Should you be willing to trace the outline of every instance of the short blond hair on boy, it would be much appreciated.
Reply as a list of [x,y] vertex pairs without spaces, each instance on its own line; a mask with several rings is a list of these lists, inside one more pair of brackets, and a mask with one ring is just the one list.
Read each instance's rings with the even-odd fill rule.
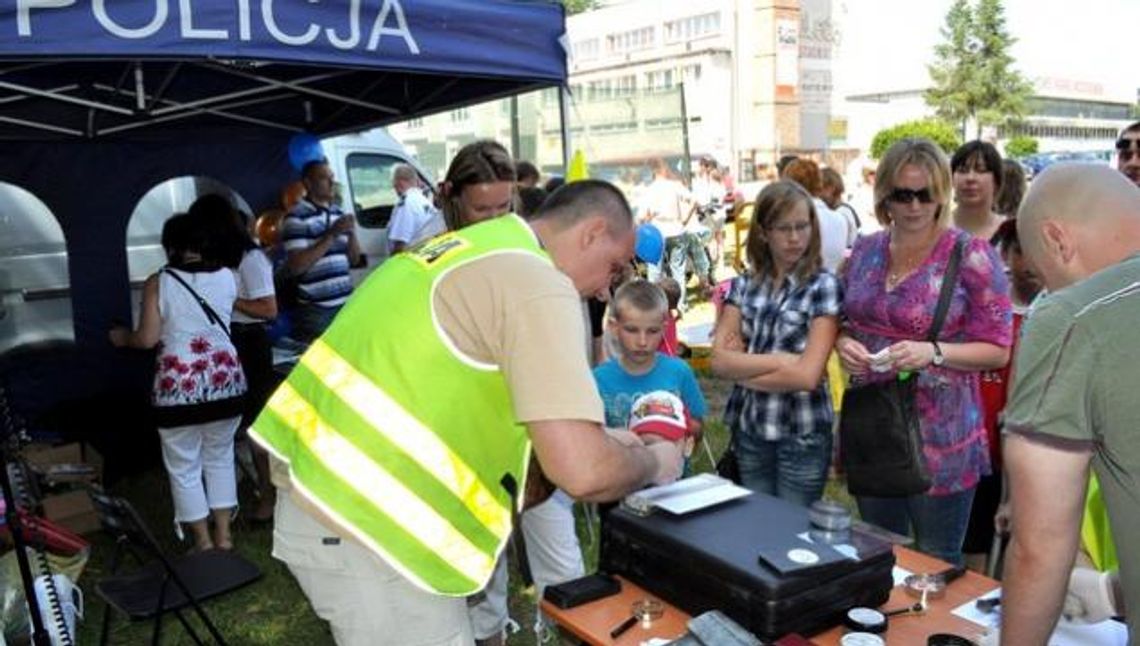
[[623,308],[631,307],[642,312],[660,312],[663,317],[670,307],[665,293],[660,286],[643,279],[635,279],[620,286],[614,295],[611,308],[612,316],[615,320],[619,317]]

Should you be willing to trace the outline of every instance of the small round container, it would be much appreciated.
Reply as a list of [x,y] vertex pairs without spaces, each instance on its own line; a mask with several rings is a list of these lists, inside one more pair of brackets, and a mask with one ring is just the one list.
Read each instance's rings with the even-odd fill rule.
[[647,629],[651,627],[653,621],[661,618],[664,613],[664,606],[662,602],[657,600],[647,598],[636,601],[631,605],[631,614],[639,619],[642,627]]
[[927,646],[977,646],[975,642],[963,637],[957,635],[946,633],[939,633],[928,636]]
[[840,646],[885,646],[885,641],[877,635],[864,632],[851,632],[842,636],[839,642]]
[[848,610],[844,616],[844,626],[857,633],[881,634],[886,631],[888,624],[886,615],[876,609],[865,607],[856,607]]
[[826,500],[818,500],[812,504],[809,510],[809,519],[813,528],[827,532],[838,532],[850,530],[852,518],[850,511],[845,507],[837,503]]

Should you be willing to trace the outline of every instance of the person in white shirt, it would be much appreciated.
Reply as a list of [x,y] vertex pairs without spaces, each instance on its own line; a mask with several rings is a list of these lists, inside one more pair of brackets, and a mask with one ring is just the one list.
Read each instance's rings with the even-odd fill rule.
[[819,197],[822,187],[821,173],[817,163],[807,159],[796,159],[787,165],[781,178],[798,182],[812,196],[819,222],[821,241],[821,253],[824,267],[835,274],[844,258],[847,250],[848,229],[846,218],[834,211]]
[[409,164],[399,164],[392,171],[393,186],[400,198],[393,210],[388,229],[388,238],[389,254],[394,254],[423,240],[431,238],[444,232],[446,228],[442,215],[430,202],[422,191],[417,173]]
[[[696,218],[696,202],[692,194],[681,182],[673,178],[672,170],[664,160],[658,159],[653,162],[654,179],[641,196],[643,220],[651,223],[659,229],[665,241],[665,255],[662,262],[669,276],[677,280],[681,287],[681,309],[685,308],[686,279],[688,258],[693,257],[695,272],[699,278],[703,290],[707,288],[708,261],[698,237],[689,230],[690,221]],[[649,280],[656,281],[661,272],[661,266],[648,265]]]

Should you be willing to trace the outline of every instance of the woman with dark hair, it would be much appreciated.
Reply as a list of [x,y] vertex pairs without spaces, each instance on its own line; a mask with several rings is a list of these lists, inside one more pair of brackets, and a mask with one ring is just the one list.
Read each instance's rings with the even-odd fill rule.
[[[161,235],[170,263],[146,280],[137,330],[115,325],[108,334],[113,346],[147,349],[158,347],[152,400],[174,501],[176,531],[181,535],[183,523],[190,528],[196,549],[233,549],[229,523],[237,503],[233,441],[241,417],[247,388],[244,373],[230,338],[229,325],[237,288],[232,271],[224,266],[224,260],[218,253],[218,240],[208,218],[179,213],[168,220]],[[211,518],[215,524],[212,536],[208,526]]]
[[480,140],[464,146],[456,155],[450,164],[440,192],[441,207],[448,230],[454,231],[474,223],[514,211],[515,206],[516,178],[514,162],[508,151],[500,144],[492,140]]
[[[884,154],[876,172],[875,213],[886,230],[858,239],[842,274],[844,293],[844,327],[835,348],[854,386],[901,378],[915,379],[915,402],[923,445],[923,459],[933,484],[925,493],[898,497],[856,497],[863,519],[905,536],[913,527],[917,549],[949,562],[961,565],[963,540],[977,482],[991,470],[979,391],[979,373],[1006,364],[1011,343],[1009,290],[1000,259],[987,241],[950,226],[949,209],[951,177],[949,164],[941,150],[928,139],[903,139]],[[960,242],[962,257],[948,312],[936,341],[927,340],[953,252]]]
[[953,182],[955,207],[953,215],[953,225],[985,240],[989,240],[1005,218],[995,211],[996,197],[1002,186],[1003,177],[1002,158],[993,145],[982,141],[971,141],[959,147],[951,158],[951,167]]
[[[268,399],[276,382],[273,375],[272,346],[267,326],[278,314],[272,263],[254,239],[249,227],[253,220],[236,209],[225,196],[210,193],[197,199],[190,209],[191,216],[205,219],[216,238],[215,243],[232,263],[235,258],[239,260],[233,272],[238,285],[231,326],[232,339],[238,353],[249,387],[239,433],[244,434]],[[251,517],[254,522],[264,522],[272,519],[276,489],[270,481],[268,455],[258,444],[250,442],[250,447],[257,476],[258,504]]]

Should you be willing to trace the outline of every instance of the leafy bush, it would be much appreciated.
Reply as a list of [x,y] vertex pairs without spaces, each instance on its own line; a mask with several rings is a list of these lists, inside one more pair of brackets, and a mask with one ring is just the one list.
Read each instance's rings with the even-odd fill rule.
[[1019,158],[1034,154],[1039,151],[1038,141],[1034,138],[1026,135],[1018,135],[1011,138],[1005,145],[1005,153],[1007,157],[1015,158]]
[[915,138],[920,137],[930,139],[948,154],[952,154],[955,149],[962,144],[958,131],[952,126],[943,121],[935,119],[924,119],[901,123],[880,131],[874,136],[871,146],[871,156],[876,159],[880,159],[887,150],[896,142],[905,138]]

